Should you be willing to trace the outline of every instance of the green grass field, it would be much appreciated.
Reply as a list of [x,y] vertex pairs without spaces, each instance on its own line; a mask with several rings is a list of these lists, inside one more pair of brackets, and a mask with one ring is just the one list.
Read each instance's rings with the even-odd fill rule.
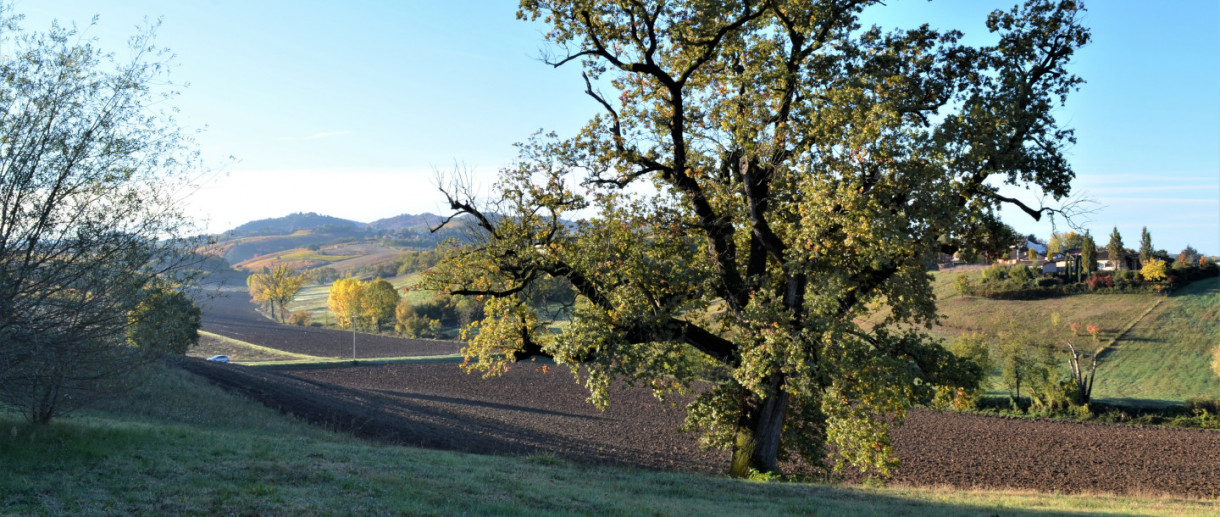
[[[1100,326],[1099,342],[1110,346],[1098,366],[1094,397],[1104,402],[1156,406],[1182,402],[1191,397],[1220,397],[1220,379],[1210,367],[1215,347],[1220,345],[1220,280],[1215,278],[1192,283],[1169,296],[1153,294],[1087,294],[1041,300],[998,300],[958,295],[951,289],[955,273],[938,273],[934,285],[942,323],[931,330],[932,335],[946,339],[970,332],[981,332],[994,342],[1004,339],[1006,334],[1023,333],[1034,342],[1049,343],[1063,349],[1066,364],[1066,340],[1072,337],[1068,322]],[[993,395],[1008,394],[999,390],[999,375],[992,376]],[[1051,314],[1059,313],[1062,324],[1057,328],[1051,324]],[[1091,338],[1080,337],[1075,342],[1088,344],[1085,351],[1092,352]]]
[[578,465],[550,456],[516,457],[483,456],[372,444],[312,427],[175,369],[156,369],[140,393],[112,401],[108,408],[59,420],[44,428],[28,428],[10,415],[0,413],[0,461],[0,513],[74,515],[155,514],[224,514],[313,515],[317,514],[506,515],[936,515],[1204,515],[1220,513],[1217,501],[1156,497],[1070,496],[1024,492],[967,491],[942,488],[868,487],[744,481],[718,477]]
[[1136,322],[1128,333],[1116,342],[1099,367],[1094,392],[1095,397],[1117,401],[1130,399],[1177,402],[1193,397],[1220,397],[1220,377],[1210,366],[1215,348],[1220,345],[1220,277],[1192,283],[1167,298],[1145,317]]
[[[1164,297],[1153,294],[1086,294],[1039,300],[1000,300],[959,295],[953,291],[952,284],[958,273],[940,273],[935,275],[934,289],[942,322],[933,331],[934,335],[947,338],[970,332],[981,332],[992,338],[998,338],[1005,333],[1027,332],[1032,340],[1044,342],[1061,342],[1071,335],[1066,325],[1071,322],[1099,325],[1101,331],[1099,337],[1104,342],[1113,339],[1133,321]],[[1052,326],[1051,319],[1054,313],[1059,313],[1062,322],[1059,328]]]

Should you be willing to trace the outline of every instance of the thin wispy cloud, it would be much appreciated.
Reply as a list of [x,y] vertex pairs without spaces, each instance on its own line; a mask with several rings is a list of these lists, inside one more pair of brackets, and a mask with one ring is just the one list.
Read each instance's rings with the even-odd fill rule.
[[320,132],[304,137],[282,137],[278,139],[281,141],[305,141],[322,139],[337,136],[352,134],[354,131],[346,130],[344,131]]
[[1214,190],[1220,187],[1220,184],[1194,184],[1190,185],[1160,185],[1117,187],[1095,187],[1090,189],[1090,193],[1099,194],[1124,194],[1154,192],[1174,192],[1178,191],[1187,192],[1193,192]]
[[1213,199],[1180,198],[1162,197],[1100,197],[1095,200],[1104,203],[1141,203],[1186,204],[1215,204],[1220,205],[1220,200]]

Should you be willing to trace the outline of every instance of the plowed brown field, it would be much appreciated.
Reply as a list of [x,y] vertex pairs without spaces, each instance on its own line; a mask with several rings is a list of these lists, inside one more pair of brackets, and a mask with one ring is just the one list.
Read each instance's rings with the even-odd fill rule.
[[[604,413],[586,402],[587,392],[562,368],[527,362],[494,379],[464,374],[455,363],[423,363],[273,371],[184,359],[181,366],[218,384],[315,423],[383,442],[488,454],[552,454],[579,461],[683,471],[724,472],[729,461],[726,452],[700,450],[695,436],[675,431],[684,418],[681,407],[658,402],[648,390],[614,385],[609,408]],[[915,485],[1031,489],[1045,491],[1220,496],[1220,431],[1135,427],[933,412],[923,409],[912,411],[904,426],[894,431],[894,446],[902,464],[890,482]],[[350,357],[351,333],[278,325],[257,314],[247,300],[239,295],[213,301],[204,315],[204,330],[273,348],[326,357]],[[361,335],[358,342],[359,358],[445,354],[458,350],[457,343]]]
[[[544,373],[539,363],[513,368],[504,377],[488,379],[462,373],[455,363],[399,364],[274,372],[189,359],[183,366],[216,382],[315,423],[383,442],[488,454],[525,454],[548,453],[579,461],[627,465],[655,469],[720,473],[728,466],[725,452],[700,450],[693,435],[677,432],[683,410],[656,401],[647,390],[616,385],[609,408],[602,413],[585,402],[586,392],[561,368]],[[1065,492],[1103,492],[1217,497],[1220,488],[1220,432],[1088,424],[1054,421],[1016,419],[915,410],[893,438],[896,450],[903,463],[891,481],[900,484],[990,488],[1012,488]]]

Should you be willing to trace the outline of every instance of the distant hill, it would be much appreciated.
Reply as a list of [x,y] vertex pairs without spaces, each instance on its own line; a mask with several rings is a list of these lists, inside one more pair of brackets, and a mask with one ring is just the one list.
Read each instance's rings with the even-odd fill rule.
[[443,221],[443,217],[430,213],[424,213],[420,214],[404,214],[371,222],[366,226],[370,229],[375,231],[412,229],[415,230],[427,230]]
[[284,235],[290,235],[299,231],[308,230],[314,233],[356,233],[364,229],[367,224],[311,212],[291,214],[283,217],[257,220],[246,223],[227,232],[225,236],[238,237]]
[[449,237],[464,238],[459,224],[453,224],[436,233],[430,231],[432,227],[440,223],[444,218],[430,213],[400,215],[365,223],[309,212],[248,222],[215,237],[215,243],[206,249],[210,254],[218,256],[235,265],[256,259],[284,255],[294,250],[312,250],[343,243],[376,242],[380,245],[401,249],[430,249]]

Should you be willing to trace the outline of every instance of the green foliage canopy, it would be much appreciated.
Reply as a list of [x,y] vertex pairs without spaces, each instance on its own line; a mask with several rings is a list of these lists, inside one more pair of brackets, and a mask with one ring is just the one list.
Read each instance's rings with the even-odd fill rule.
[[[994,46],[965,47],[958,32],[921,27],[894,31],[861,27],[856,17],[870,2],[757,0],[605,3],[580,0],[523,0],[519,17],[546,20],[554,65],[583,67],[587,93],[604,111],[571,139],[542,134],[520,146],[520,160],[503,171],[496,199],[479,205],[467,185],[446,186],[450,206],[481,234],[477,245],[449,247],[446,259],[426,276],[423,287],[486,298],[485,316],[468,326],[466,354],[472,368],[500,373],[523,351],[540,350],[569,365],[597,404],[605,404],[609,381],[617,376],[653,387],[659,396],[685,390],[697,379],[711,379],[715,386],[689,404],[687,427],[704,431],[705,444],[733,449],[732,475],[775,471],[779,457],[796,457],[820,467],[830,444],[843,462],[885,473],[893,464],[887,419],[932,396],[937,386],[969,386],[960,361],[915,329],[936,317],[926,266],[941,252],[981,248],[999,225],[997,207],[1010,204],[1036,218],[1049,213],[998,193],[1001,183],[1037,189],[1058,200],[1067,195],[1072,174],[1062,151],[1073,137],[1052,115],[1080,82],[1064,65],[1088,37],[1075,2],[1030,1],[1023,7],[991,13],[987,24],[998,40]],[[547,278],[564,278],[578,294],[558,332],[524,295],[532,284]],[[563,217],[585,208],[596,215],[570,225]],[[874,324],[859,323],[884,305],[886,314]],[[569,182],[582,175],[581,189]]]
[[1081,249],[1084,245],[1085,236],[1074,232],[1064,232],[1062,233],[1054,233],[1047,245],[1048,254],[1052,254],[1064,253],[1072,249]]
[[1087,231],[1082,239],[1081,248],[1081,266],[1088,272],[1093,272],[1097,270],[1097,250],[1095,242]]
[[1114,227],[1110,236],[1110,239],[1106,246],[1111,261],[1120,266],[1125,263],[1125,259],[1126,251],[1120,234],[1116,227]]
[[1141,242],[1139,250],[1139,259],[1142,265],[1148,264],[1153,258],[1155,254],[1150,235],[1146,227],[1143,227],[1141,233]]
[[199,339],[198,331],[201,324],[201,311],[186,295],[178,291],[162,288],[158,288],[149,291],[146,296],[129,315],[129,326],[127,332],[128,342],[140,348],[154,352],[183,355],[189,348],[197,344]]
[[395,318],[395,310],[401,297],[391,283],[381,278],[365,285],[362,294],[364,299],[361,305],[363,316],[371,323],[375,330],[379,331],[384,323],[393,322]]

